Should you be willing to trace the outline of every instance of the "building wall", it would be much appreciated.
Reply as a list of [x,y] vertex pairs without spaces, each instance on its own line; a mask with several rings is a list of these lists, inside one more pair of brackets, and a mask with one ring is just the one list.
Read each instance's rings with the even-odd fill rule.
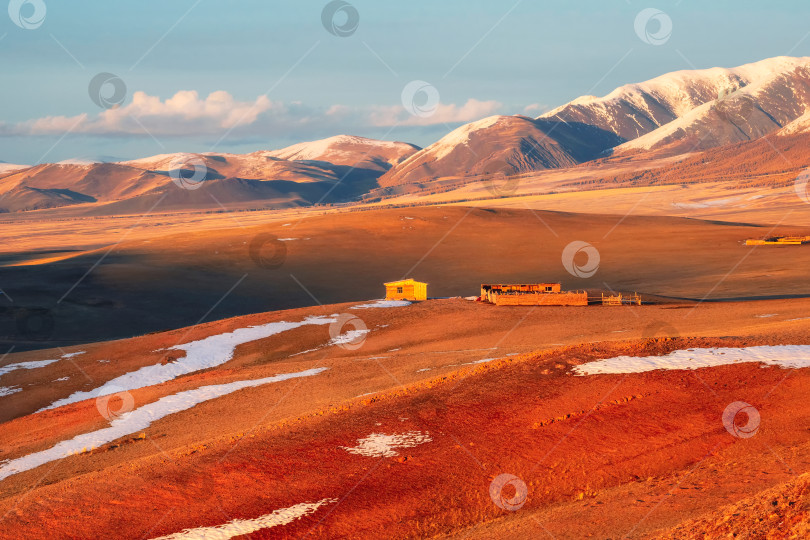
[[533,306],[537,305],[558,306],[588,306],[588,300],[587,292],[564,292],[560,293],[513,294],[490,294],[491,302],[498,306],[509,305],[529,305]]
[[534,284],[481,284],[481,298],[488,298],[493,295],[508,293],[557,293],[561,292],[561,283],[536,283]]
[[[428,299],[426,291],[427,284],[418,282],[413,283],[404,283],[400,285],[390,285],[386,286],[386,300],[407,300],[420,301]],[[397,287],[402,287],[402,293],[397,292]]]

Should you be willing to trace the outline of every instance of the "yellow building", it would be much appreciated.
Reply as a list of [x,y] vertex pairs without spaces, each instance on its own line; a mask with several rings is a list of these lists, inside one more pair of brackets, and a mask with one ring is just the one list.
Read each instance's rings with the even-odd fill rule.
[[403,300],[422,301],[427,299],[427,283],[416,281],[410,278],[408,279],[385,283],[386,293],[386,300]]

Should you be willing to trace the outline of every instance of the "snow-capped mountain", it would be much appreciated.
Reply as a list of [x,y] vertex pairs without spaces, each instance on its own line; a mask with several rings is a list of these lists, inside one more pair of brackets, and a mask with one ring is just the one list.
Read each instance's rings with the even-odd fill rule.
[[348,135],[340,135],[317,141],[299,143],[280,150],[261,152],[265,156],[292,161],[321,161],[339,165],[356,167],[384,171],[399,163],[419,150],[418,146],[407,143],[392,141],[383,141]]
[[620,143],[620,139],[614,134],[589,125],[541,118],[534,119],[523,116],[493,116],[461,126],[433,144],[414,154],[381,177],[380,185],[384,187],[414,183],[429,178],[478,175],[499,172],[509,175],[534,170],[572,166],[595,157],[601,152]]
[[506,174],[570,166],[613,153],[660,151],[675,153],[696,151],[755,139],[784,128],[786,133],[810,128],[810,119],[800,120],[810,108],[810,58],[777,57],[737,67],[679,71],[666,74],[644,82],[621,86],[603,97],[583,96],[536,118],[495,116],[464,125],[393,168],[379,180],[382,187],[422,182],[429,179],[485,174],[491,162],[504,162]]
[[707,149],[728,144],[755,140],[769,133],[781,130],[810,111],[810,59],[776,58],[727,71],[735,81],[726,94],[697,106],[669,123],[616,148],[616,152],[635,150],[655,150],[664,149],[673,153]]
[[[686,70],[668,73],[644,82],[621,86],[603,97],[583,96],[544,114],[540,118],[554,118],[589,124],[614,133],[626,141],[634,140],[688,114],[696,108],[708,103],[716,103],[720,97],[735,98],[735,91],[749,87],[749,91],[766,86],[768,82],[810,65],[810,58],[776,57],[733,68],[714,68],[699,70]],[[774,86],[769,86],[767,91],[775,92],[780,90],[776,81]]]
[[[231,203],[246,204],[255,201],[263,206],[281,207],[350,200],[375,187],[377,178],[387,169],[417,151],[418,147],[409,144],[374,140],[339,135],[323,141],[315,141],[276,151],[261,151],[248,154],[213,153],[180,153],[162,154],[140,159],[110,163],[84,159],[71,159],[59,163],[34,166],[10,167],[5,173],[0,170],[0,211],[28,210],[84,204],[107,205],[108,211],[125,212],[147,209],[160,198],[162,208],[199,208]],[[196,174],[207,185],[205,190],[180,189],[175,181]]]
[[297,171],[309,167],[327,166],[350,167],[373,170],[384,172],[419,150],[417,146],[402,142],[384,141],[346,135],[340,135],[325,139],[300,143],[278,150],[260,151],[247,154],[217,153],[181,153],[161,154],[149,157],[119,162],[119,164],[138,168],[156,170],[170,170],[175,164],[195,160],[202,160],[208,167],[228,176],[250,178],[263,178],[279,174],[286,175],[285,170],[291,169]]
[[[346,135],[296,144],[283,149],[241,154],[218,153],[168,154],[112,163],[81,159],[28,167],[0,164],[0,212],[90,203],[97,203],[123,211],[135,211],[164,196],[168,206],[210,207],[212,203],[257,203],[272,207],[348,201],[381,188],[397,187],[397,191],[413,191],[436,179],[450,179],[450,183],[475,181],[494,173],[510,175],[538,170],[573,166],[598,158],[613,156],[623,160],[653,154],[680,155],[757,141],[768,135],[790,138],[790,145],[803,144],[802,136],[810,137],[810,58],[777,57],[737,67],[677,71],[643,82],[624,85],[602,97],[582,96],[536,118],[521,116],[492,116],[463,125],[422,150],[408,143],[375,140]],[[208,191],[173,190],[175,176],[202,164]]]

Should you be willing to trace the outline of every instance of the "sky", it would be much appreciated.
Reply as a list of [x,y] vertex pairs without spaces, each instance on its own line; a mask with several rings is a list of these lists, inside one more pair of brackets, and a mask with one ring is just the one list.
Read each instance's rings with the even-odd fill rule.
[[779,55],[810,56],[810,2],[727,1],[549,0],[459,0],[391,2],[376,0],[286,0],[140,0],[136,2],[28,0],[10,0],[7,15],[0,10],[0,63],[2,70],[0,132],[0,161],[27,164],[75,159],[130,159],[168,152],[252,152],[345,133],[427,146],[461,124],[495,114],[538,115],[581,95],[603,95],[624,84],[646,80],[670,71],[735,66]]

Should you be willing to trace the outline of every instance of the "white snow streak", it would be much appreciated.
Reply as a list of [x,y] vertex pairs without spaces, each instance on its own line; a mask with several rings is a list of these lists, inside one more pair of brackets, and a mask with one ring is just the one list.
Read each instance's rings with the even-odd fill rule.
[[284,374],[258,379],[239,381],[222,384],[205,386],[163,397],[158,400],[135,409],[114,419],[109,427],[76,436],[72,439],[60,442],[51,448],[4,462],[0,466],[0,481],[15,474],[33,469],[47,463],[90,449],[101,446],[120,438],[148,428],[153,422],[170,415],[190,409],[199,404],[230,394],[239,390],[292,379],[317,375],[329,368],[315,368],[304,371]]
[[67,353],[56,359],[48,359],[44,360],[15,363],[0,367],[0,377],[10,372],[21,369],[34,369],[44,367],[54,363],[62,359],[67,359],[84,353],[84,351],[79,351],[81,352]]
[[623,356],[591,362],[574,367],[575,374],[582,375],[639,373],[657,370],[686,370],[742,363],[761,363],[767,366],[776,366],[784,368],[801,368],[810,367],[810,345],[781,345],[779,346],[756,346],[744,348],[705,348],[678,350],[666,355],[641,357]]
[[155,540],[227,540],[239,536],[290,523],[301,517],[311,514],[323,505],[337,502],[337,499],[326,498],[313,503],[302,503],[286,508],[278,510],[255,519],[235,519],[223,525],[191,529],[154,539]]
[[386,308],[403,307],[411,304],[411,302],[402,300],[376,300],[376,301],[369,303],[353,306],[349,309],[359,309],[382,308]]
[[250,342],[266,338],[282,332],[308,325],[325,325],[335,322],[335,317],[307,317],[301,322],[275,322],[238,329],[232,332],[214,335],[197,341],[171,347],[166,350],[181,350],[186,352],[186,356],[170,363],[146,366],[115,378],[107,382],[102,386],[93,390],[76,392],[65,398],[58,400],[41,410],[53,409],[69,404],[105,395],[127,391],[163,383],[192,372],[219,366],[231,360],[237,346]]
[[8,396],[9,395],[14,394],[21,391],[22,389],[18,387],[0,387],[0,397]]

